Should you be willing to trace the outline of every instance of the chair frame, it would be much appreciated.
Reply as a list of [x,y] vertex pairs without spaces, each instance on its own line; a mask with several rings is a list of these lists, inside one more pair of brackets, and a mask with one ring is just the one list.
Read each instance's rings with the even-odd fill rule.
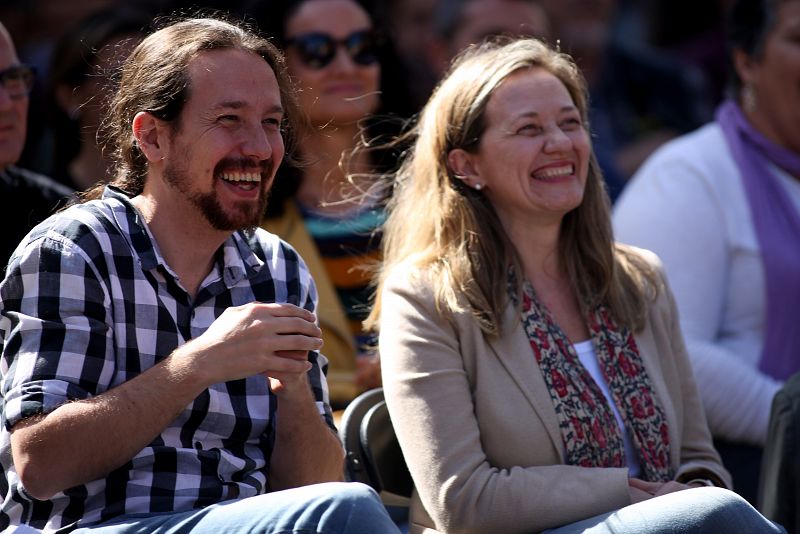
[[408,506],[413,489],[413,483],[392,427],[382,388],[376,388],[363,393],[351,402],[345,410],[340,424],[340,436],[346,453],[345,468],[345,476],[348,481],[361,482],[371,486],[379,494],[386,505],[395,506]]

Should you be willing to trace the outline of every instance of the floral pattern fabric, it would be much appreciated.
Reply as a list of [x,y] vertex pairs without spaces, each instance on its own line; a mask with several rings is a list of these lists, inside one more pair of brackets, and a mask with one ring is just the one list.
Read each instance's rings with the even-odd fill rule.
[[[566,464],[588,467],[624,467],[626,463],[623,435],[611,408],[601,389],[580,361],[572,345],[544,307],[537,300],[532,286],[527,282],[523,283],[521,319],[553,402],[565,448]],[[617,325],[606,307],[601,306],[591,312],[587,320],[596,354],[609,391],[624,423],[641,463],[641,478],[651,481],[665,481],[673,479],[670,465],[668,428],[664,412],[656,396],[632,334],[628,328]]]

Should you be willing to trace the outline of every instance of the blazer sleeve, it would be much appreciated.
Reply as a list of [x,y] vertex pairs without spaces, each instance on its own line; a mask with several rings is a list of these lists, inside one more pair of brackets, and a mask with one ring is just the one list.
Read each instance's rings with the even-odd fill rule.
[[[487,379],[476,374],[465,361],[475,354],[472,346],[481,343],[482,335],[470,318],[437,311],[432,292],[421,277],[397,276],[387,283],[382,292],[382,308],[379,339],[385,395],[394,426],[420,500],[438,530],[449,532],[532,532],[569,523],[630,504],[626,469],[608,468],[586,468],[563,465],[555,455],[549,464],[498,467],[491,464],[483,447],[480,426],[476,416],[476,402],[506,402],[509,397],[499,390],[487,400],[486,395],[479,401],[473,398],[475,381]],[[553,449],[546,431],[529,446]]]

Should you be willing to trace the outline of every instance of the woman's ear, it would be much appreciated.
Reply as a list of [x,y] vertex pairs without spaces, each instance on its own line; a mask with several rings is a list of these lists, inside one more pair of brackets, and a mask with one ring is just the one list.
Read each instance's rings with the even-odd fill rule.
[[462,148],[455,148],[447,154],[447,165],[454,174],[456,178],[465,182],[469,181],[470,177],[475,177],[475,166],[472,160],[472,154],[471,154]]
[[166,146],[162,146],[164,137],[162,134],[164,130],[163,126],[159,120],[151,114],[147,112],[140,112],[135,115],[132,124],[132,131],[139,148],[148,161],[153,162],[164,160]]
[[461,180],[467,186],[473,188],[480,189],[481,187],[477,170],[475,166],[472,154],[461,148],[450,150],[447,157],[448,167],[457,179]]

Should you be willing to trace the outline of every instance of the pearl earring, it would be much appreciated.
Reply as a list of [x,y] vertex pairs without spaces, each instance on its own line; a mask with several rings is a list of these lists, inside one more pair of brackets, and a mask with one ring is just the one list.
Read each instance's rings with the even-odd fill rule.
[[483,188],[481,187],[483,187],[481,183],[476,183],[473,188],[479,191]]

